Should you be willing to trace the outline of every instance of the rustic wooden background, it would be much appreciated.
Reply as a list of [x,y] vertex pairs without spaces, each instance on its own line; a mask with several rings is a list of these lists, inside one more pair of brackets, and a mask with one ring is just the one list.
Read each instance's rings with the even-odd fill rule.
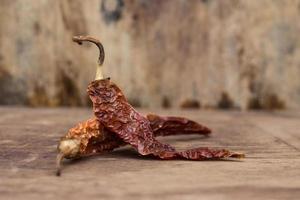
[[[109,153],[75,161],[65,161],[61,177],[55,177],[55,168],[56,146],[59,140],[67,131],[71,127],[80,121],[86,120],[93,115],[91,109],[37,109],[0,107],[0,199],[7,200],[14,199],[30,200],[71,199],[111,199],[138,200],[142,199],[203,200],[237,199],[250,200],[256,199],[267,200],[299,200],[300,194],[300,112],[277,112],[273,113],[257,112],[242,112],[232,111],[228,112],[214,111],[150,110],[163,115],[176,115],[188,117],[201,123],[205,124],[213,130],[211,137],[203,138],[198,135],[165,137],[159,140],[173,144],[176,148],[181,149],[204,146],[226,148],[245,153],[246,159],[234,161],[194,161],[178,160],[164,161],[140,156],[132,149],[128,147]],[[150,112],[149,110],[142,110],[144,114]]]
[[22,104],[34,106],[80,106],[89,104],[85,92],[86,86],[94,76],[97,49],[91,45],[77,46],[71,42],[72,35],[87,34],[100,38],[104,45],[107,55],[105,62],[105,74],[113,78],[124,90],[130,101],[137,106],[158,107],[178,107],[188,101],[206,107],[250,109],[257,108],[271,109],[278,108],[300,108],[300,38],[300,0],[255,0],[251,1],[235,0],[191,0],[187,1],[177,0],[91,0],[87,1],[75,0],[0,0],[0,104]]

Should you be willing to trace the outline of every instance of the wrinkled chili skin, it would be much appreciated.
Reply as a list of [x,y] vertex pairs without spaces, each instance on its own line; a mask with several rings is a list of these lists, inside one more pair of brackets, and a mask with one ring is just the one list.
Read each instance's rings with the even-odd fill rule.
[[91,100],[93,103],[94,114],[102,125],[110,131],[115,133],[127,143],[132,145],[140,154],[145,155],[152,154],[161,158],[162,159],[170,159],[179,157],[189,159],[198,160],[215,158],[236,157],[242,157],[242,154],[232,153],[226,150],[216,150],[205,148],[199,148],[178,152],[170,145],[161,143],[155,139],[154,134],[151,128],[149,120],[137,112],[127,101],[121,90],[109,79],[96,80],[90,83],[87,90]]
[[169,116],[160,116],[153,114],[149,114],[145,117],[150,121],[150,125],[155,136],[167,136],[171,135],[188,134],[195,134],[208,135],[212,132],[209,128],[191,120],[187,119],[188,118]]
[[111,151],[116,148],[122,146],[126,144],[114,133],[111,132],[106,129],[101,125],[97,119],[93,118],[88,120],[84,122],[79,123],[74,127],[69,130],[65,137],[61,138],[64,139],[78,139],[80,142],[80,147],[78,156],[85,156],[98,153],[107,152]]
[[88,93],[93,103],[93,107],[95,115],[100,122],[109,130],[115,133],[124,140],[124,142],[131,144],[140,154],[145,155],[151,154],[161,157],[159,158],[174,157],[176,153],[175,149],[169,145],[165,144],[162,144],[156,140],[150,126],[150,122],[143,116],[138,113],[127,101],[121,90],[113,83],[108,79],[104,79],[93,81],[88,87]]

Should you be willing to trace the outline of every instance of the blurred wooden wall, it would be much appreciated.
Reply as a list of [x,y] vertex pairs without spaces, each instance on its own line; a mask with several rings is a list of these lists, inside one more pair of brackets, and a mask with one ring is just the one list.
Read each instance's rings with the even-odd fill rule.
[[0,104],[22,104],[34,106],[80,106],[90,104],[85,92],[87,85],[94,77],[98,51],[93,45],[78,46],[70,41],[73,35],[90,35],[98,37],[104,44],[106,55],[104,66],[106,76],[110,76],[124,91],[130,101],[137,106],[160,107],[178,107],[183,104],[196,104],[206,107],[251,109],[256,108],[272,109],[277,108],[300,108],[300,0],[191,0],[187,1],[181,0],[91,0],[87,1],[75,0],[0,0]]

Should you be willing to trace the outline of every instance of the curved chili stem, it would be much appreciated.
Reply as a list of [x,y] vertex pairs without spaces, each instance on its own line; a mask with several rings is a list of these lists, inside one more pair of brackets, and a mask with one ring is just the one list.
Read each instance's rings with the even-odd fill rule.
[[57,156],[56,163],[56,170],[57,168],[56,172],[56,176],[60,176],[61,174],[61,161],[63,160],[64,156],[64,154],[63,153],[59,153]]
[[80,45],[81,45],[83,41],[86,41],[94,43],[98,48],[99,50],[98,66],[97,68],[95,80],[102,79],[103,79],[102,65],[104,61],[105,55],[104,49],[102,43],[98,40],[92,37],[88,36],[74,36],[72,39],[72,40]]

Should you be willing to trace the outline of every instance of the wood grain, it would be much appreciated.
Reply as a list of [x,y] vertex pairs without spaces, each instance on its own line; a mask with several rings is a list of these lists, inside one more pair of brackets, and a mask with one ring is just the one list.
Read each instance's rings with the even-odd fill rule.
[[[247,158],[237,161],[209,161],[201,162],[180,160],[172,161],[165,161],[142,157],[129,147],[122,148],[114,152],[74,161],[65,161],[62,177],[55,177],[55,167],[56,145],[60,137],[65,134],[67,130],[78,122],[88,119],[92,114],[91,110],[62,108],[56,109],[37,109],[9,107],[1,107],[0,114],[0,199],[143,199],[298,199],[300,195],[300,112],[293,111],[268,113],[262,112],[250,112],[190,111],[172,110],[154,111],[160,114],[185,116],[211,127],[213,131],[212,137],[206,138],[197,135],[183,136],[173,136],[159,139],[173,145],[179,149],[185,149],[200,146],[227,148],[245,153]],[[142,112],[148,113],[147,109]]]

